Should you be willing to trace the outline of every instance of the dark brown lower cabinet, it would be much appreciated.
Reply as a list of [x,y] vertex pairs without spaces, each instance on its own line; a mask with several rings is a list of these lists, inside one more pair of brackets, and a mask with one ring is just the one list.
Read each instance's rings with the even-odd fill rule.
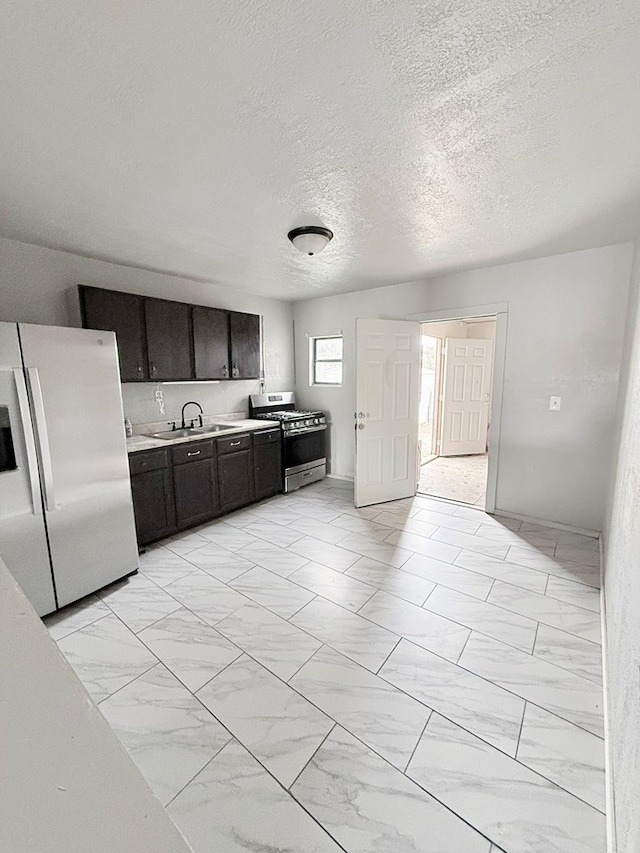
[[140,546],[177,532],[173,490],[172,469],[167,451],[163,450],[154,450],[133,454],[130,458],[131,482],[137,537]]
[[218,475],[220,506],[220,511],[224,513],[245,505],[254,500],[253,464],[252,456],[251,436],[245,435],[230,436],[224,439],[218,439],[217,443],[218,455]]
[[141,546],[207,521],[217,516],[282,491],[281,448],[281,434],[278,428],[207,440],[182,443],[169,448],[137,452],[130,455],[131,480],[138,542]]
[[176,514],[178,530],[206,521],[218,513],[219,506],[216,471],[216,461],[212,441],[183,444],[172,449],[174,467],[173,471]]
[[281,430],[277,428],[253,433],[253,450],[254,456],[253,463],[255,492],[254,496],[256,500],[262,499],[280,492],[282,488],[281,441]]

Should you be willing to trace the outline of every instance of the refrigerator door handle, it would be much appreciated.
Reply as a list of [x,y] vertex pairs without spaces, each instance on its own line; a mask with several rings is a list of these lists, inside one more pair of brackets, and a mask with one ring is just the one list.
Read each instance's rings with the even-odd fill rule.
[[42,503],[40,489],[36,448],[30,415],[29,402],[23,369],[13,369],[19,409],[22,426],[26,452],[26,457],[32,502],[33,515],[42,515]]
[[44,483],[44,494],[46,510],[50,512],[56,510],[54,490],[53,473],[43,399],[38,370],[37,368],[27,368],[27,373],[32,402],[38,451]]

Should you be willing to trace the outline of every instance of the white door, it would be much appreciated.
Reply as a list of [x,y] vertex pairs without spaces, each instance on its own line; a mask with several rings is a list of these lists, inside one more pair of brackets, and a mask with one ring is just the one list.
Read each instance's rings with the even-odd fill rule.
[[446,456],[485,453],[487,444],[487,433],[490,405],[493,349],[493,340],[447,338],[445,345],[441,432],[439,455]]
[[419,323],[403,321],[357,319],[356,324],[356,466],[355,499],[356,506],[364,506],[414,495],[416,490],[416,464],[417,457],[420,359],[420,342]]

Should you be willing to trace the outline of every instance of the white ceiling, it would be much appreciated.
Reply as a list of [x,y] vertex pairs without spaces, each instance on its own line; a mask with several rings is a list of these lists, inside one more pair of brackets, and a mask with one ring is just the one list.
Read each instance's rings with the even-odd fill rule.
[[[459,269],[624,241],[640,233],[640,4],[635,0],[378,0],[109,0],[5,0],[0,11],[0,235],[288,299],[374,287]],[[289,228],[320,223],[334,229],[335,238],[320,257],[300,255],[285,239]]]

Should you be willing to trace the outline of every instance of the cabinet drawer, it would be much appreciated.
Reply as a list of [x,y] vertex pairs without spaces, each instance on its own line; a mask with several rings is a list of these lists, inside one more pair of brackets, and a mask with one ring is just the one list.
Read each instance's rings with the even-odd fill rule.
[[217,443],[218,455],[222,455],[239,451],[249,449],[251,445],[250,434],[242,434],[240,435],[230,436],[223,439],[217,439]]
[[254,431],[253,436],[254,445],[259,446],[261,445],[276,444],[280,442],[281,434],[280,428],[276,428],[265,431],[255,432]]
[[162,469],[168,467],[168,460],[167,451],[163,449],[148,451],[142,451],[129,455],[129,462],[131,476],[144,472]]
[[175,465],[206,459],[213,457],[213,441],[210,440],[206,441],[187,443],[172,448],[172,460]]

